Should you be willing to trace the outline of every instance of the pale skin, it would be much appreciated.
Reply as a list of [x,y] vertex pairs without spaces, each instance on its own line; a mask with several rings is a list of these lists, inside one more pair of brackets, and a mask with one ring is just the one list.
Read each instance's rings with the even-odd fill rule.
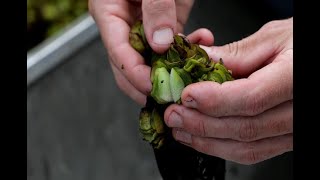
[[[220,84],[213,82],[202,82],[189,85],[182,91],[182,105],[171,105],[165,112],[165,123],[172,128],[173,135],[176,140],[201,152],[242,164],[253,164],[263,161],[292,150],[293,116],[293,28],[293,18],[272,21],[266,24],[255,33],[250,36],[239,41],[222,46],[213,46],[214,39],[212,33],[205,29],[199,29],[187,36],[191,42],[201,44],[212,59],[217,60],[222,57],[226,68],[231,69],[236,80]],[[151,89],[150,74],[150,67],[145,65],[141,56],[131,48],[128,42],[128,34],[130,26],[135,20],[129,5],[132,1],[125,1],[91,0],[89,3],[90,11],[97,23],[110,58],[110,62],[119,88],[139,104],[144,105],[146,98]],[[156,25],[146,25],[147,39],[153,49],[158,52],[163,52],[169,45],[152,45],[152,30],[162,26],[167,27],[172,23],[167,16],[183,17],[183,23],[173,23],[174,33],[183,32],[183,26],[188,16],[189,11],[179,11],[178,1],[164,1],[158,0],[157,3],[168,2],[176,4],[169,10],[167,5],[162,5],[168,9],[161,9],[161,13],[163,17],[155,16],[156,12],[146,13],[144,11],[153,9],[144,6],[154,4],[147,0],[136,4],[135,11],[142,9],[144,19],[151,21],[153,17]],[[188,7],[192,6],[193,1],[189,1]],[[167,10],[175,13],[163,13]]]
[[293,18],[289,19],[269,22],[258,31],[252,35],[240,41],[223,46],[204,47],[210,56],[214,59],[223,58],[225,64],[233,73],[238,79],[234,81],[226,82],[221,84],[210,82],[203,82],[189,85],[184,90],[182,94],[182,101],[183,105],[172,105],[165,111],[165,121],[168,126],[173,128],[173,135],[177,141],[181,142],[201,152],[243,164],[254,164],[292,150],[293,117],[293,46],[292,25]]
[[[129,42],[129,35],[130,27],[136,20],[141,19],[145,22],[144,26],[146,35],[148,42],[155,52],[160,53],[165,51],[173,40],[173,34],[179,33],[183,33],[183,26],[186,22],[194,0],[139,0],[89,0],[88,3],[89,11],[96,23],[100,31],[100,34],[109,56],[109,61],[115,76],[118,87],[127,95],[142,106],[146,103],[146,97],[151,91],[152,86],[150,79],[150,67],[145,65],[143,57],[130,46]],[[160,33],[156,33],[158,30],[165,30]],[[154,36],[156,40],[152,40]],[[166,38],[166,42],[162,40]],[[172,32],[170,33],[170,28]]]

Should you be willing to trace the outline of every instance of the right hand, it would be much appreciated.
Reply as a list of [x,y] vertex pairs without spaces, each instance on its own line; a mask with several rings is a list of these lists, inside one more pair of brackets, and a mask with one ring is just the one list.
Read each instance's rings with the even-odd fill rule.
[[166,51],[173,40],[173,35],[177,33],[183,33],[183,26],[187,20],[194,0],[108,0],[89,0],[88,3],[89,11],[96,23],[100,32],[101,37],[109,56],[111,66],[118,86],[128,96],[141,105],[145,105],[146,101],[146,97],[150,92],[152,88],[150,77],[150,67],[145,65],[143,57],[138,52],[133,49],[129,43],[129,34],[130,28],[138,19],[142,19],[144,23],[144,29],[148,42],[153,50],[158,53]]

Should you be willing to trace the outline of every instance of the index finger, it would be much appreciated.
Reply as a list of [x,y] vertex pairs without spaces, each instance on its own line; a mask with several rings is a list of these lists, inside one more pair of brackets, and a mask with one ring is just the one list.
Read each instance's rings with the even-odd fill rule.
[[150,71],[150,67],[146,65],[142,56],[135,50],[131,46],[129,42],[129,38],[130,24],[134,23],[135,17],[129,13],[133,10],[133,5],[130,10],[130,3],[126,1],[118,1],[105,5],[103,3],[104,8],[100,8],[100,12],[95,12],[95,19],[99,28],[101,37],[104,44],[113,63],[123,74],[133,86],[141,92],[146,95],[151,91]]

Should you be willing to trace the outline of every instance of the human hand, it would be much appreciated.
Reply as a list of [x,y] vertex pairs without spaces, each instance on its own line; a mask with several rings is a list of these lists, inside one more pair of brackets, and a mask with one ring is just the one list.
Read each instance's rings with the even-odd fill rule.
[[228,160],[243,164],[254,164],[292,150],[293,115],[293,18],[284,20],[272,21],[266,24],[254,34],[240,41],[222,46],[203,47],[212,58],[216,60],[222,58],[224,63],[227,68],[232,70],[234,76],[238,79],[220,84],[213,82],[201,82],[189,85],[184,90],[181,97],[183,105],[174,104],[168,107],[165,113],[165,121],[168,126],[173,128],[172,133],[176,140],[201,152]]
[[150,79],[150,67],[146,65],[142,56],[132,48],[129,42],[129,35],[130,27],[139,19],[143,19],[145,32],[148,42],[154,51],[160,53],[165,51],[169,46],[173,39],[173,34],[183,32],[183,26],[186,22],[194,0],[156,0],[158,1],[150,0],[89,0],[88,3],[89,11],[96,23],[100,31],[101,38],[108,53],[112,69],[118,86],[123,92],[141,105],[144,105],[146,101],[146,97],[150,92],[152,87]]

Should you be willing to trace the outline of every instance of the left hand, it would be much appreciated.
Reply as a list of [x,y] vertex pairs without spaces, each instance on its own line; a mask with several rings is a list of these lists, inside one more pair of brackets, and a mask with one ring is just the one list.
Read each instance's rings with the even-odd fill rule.
[[[165,113],[165,121],[168,126],[173,128],[172,134],[176,140],[201,152],[228,160],[243,164],[254,164],[292,150],[293,116],[293,33],[293,18],[289,19],[269,22],[258,31],[252,35],[240,41],[223,46],[203,47],[213,59],[217,60],[221,57],[227,68],[232,70],[233,74],[237,80],[227,82],[220,84],[213,82],[201,82],[189,85],[184,90],[181,97],[183,106],[175,104],[168,107]],[[193,34],[190,39],[200,39]]]

